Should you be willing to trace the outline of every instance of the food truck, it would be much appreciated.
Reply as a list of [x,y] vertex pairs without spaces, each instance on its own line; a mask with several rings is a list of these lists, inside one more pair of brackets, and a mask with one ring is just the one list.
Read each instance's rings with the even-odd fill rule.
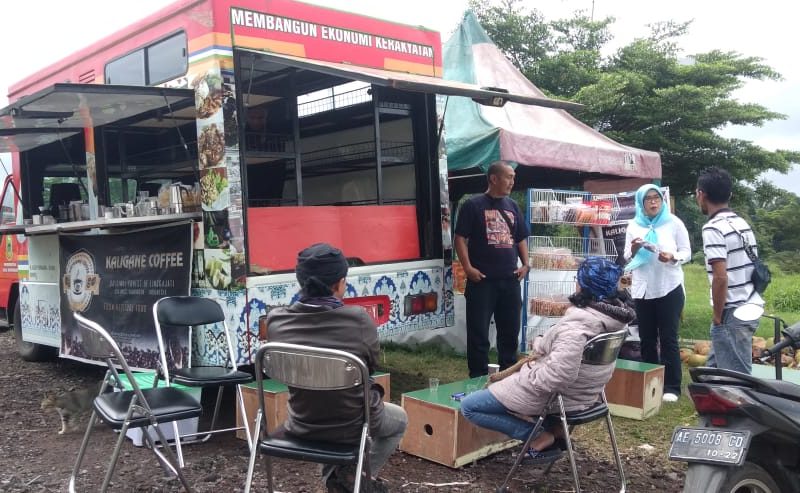
[[[293,270],[298,250],[317,242],[328,242],[342,249],[350,260],[346,299],[366,307],[379,323],[380,338],[400,340],[412,333],[454,324],[446,157],[442,152],[442,112],[448,97],[468,97],[487,105],[533,104],[566,109],[567,103],[443,80],[440,36],[437,32],[288,0],[180,0],[11,86],[8,106],[0,110],[0,152],[11,152],[13,168],[0,197],[5,258],[0,283],[0,303],[14,329],[20,354],[30,361],[58,355],[81,360],[83,353],[72,315],[76,310],[108,327],[136,367],[153,367],[157,349],[151,311],[153,302],[162,296],[188,294],[215,299],[224,309],[240,363],[249,363],[259,344],[258,317],[299,297]],[[220,326],[207,326],[174,343],[173,360],[189,356],[195,361],[210,362],[220,358]]]

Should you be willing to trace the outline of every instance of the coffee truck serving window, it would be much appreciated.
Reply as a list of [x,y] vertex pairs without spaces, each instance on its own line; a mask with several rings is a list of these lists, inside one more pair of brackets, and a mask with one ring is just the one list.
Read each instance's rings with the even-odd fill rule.
[[[246,164],[247,220],[249,262],[255,271],[285,271],[293,268],[297,251],[313,242],[325,241],[340,246],[356,265],[428,258],[435,256],[436,242],[422,220],[432,202],[430,197],[418,195],[418,190],[438,190],[438,176],[424,165],[434,146],[426,137],[431,127],[425,116],[432,97],[418,93],[404,92],[281,64],[254,53],[245,53],[239,59],[243,82],[236,87],[246,89],[239,96],[245,145],[241,151]],[[420,180],[430,181],[422,186]]]

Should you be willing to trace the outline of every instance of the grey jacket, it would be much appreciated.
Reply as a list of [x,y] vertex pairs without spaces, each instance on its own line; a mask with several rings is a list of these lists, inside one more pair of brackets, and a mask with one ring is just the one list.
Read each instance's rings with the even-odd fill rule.
[[542,336],[535,339],[532,351],[538,358],[530,364],[523,365],[519,371],[491,385],[489,390],[509,411],[526,416],[538,416],[544,413],[558,412],[557,403],[549,409],[545,409],[552,392],[561,392],[567,412],[585,409],[597,401],[599,393],[610,379],[615,365],[589,365],[581,363],[584,346],[588,339],[604,332],[612,332],[624,328],[633,318],[633,310],[623,306],[595,303],[586,308],[570,307],[563,318]]
[[[274,308],[268,315],[268,338],[270,342],[294,343],[347,351],[362,359],[371,373],[375,371],[379,358],[379,347],[377,329],[373,321],[362,307],[354,306],[331,307],[311,305],[298,302],[288,307]],[[335,391],[312,391],[290,388],[289,399],[289,416],[283,427],[291,434],[316,440],[344,443],[356,443],[360,437],[363,408],[363,399],[358,389]],[[370,399],[370,428],[374,432],[380,424],[383,416],[382,386],[372,383]]]

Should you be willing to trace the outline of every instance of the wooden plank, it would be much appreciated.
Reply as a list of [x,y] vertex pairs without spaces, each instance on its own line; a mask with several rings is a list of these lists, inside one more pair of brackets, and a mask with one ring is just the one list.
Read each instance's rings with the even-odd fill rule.
[[619,369],[615,369],[611,379],[607,384],[605,389],[606,395],[608,401],[638,408],[642,408],[644,404],[644,373],[634,371]]
[[610,411],[613,415],[642,420],[658,413],[660,409],[663,391],[664,366],[625,360],[618,360],[615,370],[605,389]]
[[402,404],[408,415],[408,426],[403,439],[400,444],[400,450],[450,467],[457,468],[507,448],[515,446],[518,442],[501,433],[475,426],[460,414],[460,402],[451,398],[453,393],[474,391],[483,387],[486,381],[485,377],[459,381],[441,385],[436,392],[426,389],[405,393],[402,397]]
[[455,423],[459,412],[452,408],[447,408],[403,395],[400,403],[408,415],[408,426],[399,447],[403,451],[453,468],[456,444],[456,430]]
[[[264,380],[265,406],[267,410],[267,432],[271,433],[288,418],[288,388],[283,384],[270,380]],[[259,405],[255,382],[241,386],[248,423],[253,431],[255,418]],[[389,402],[391,386],[390,373],[381,372],[373,375],[375,382],[380,384],[385,390],[384,401]],[[236,426],[242,426],[241,413],[237,404],[236,407]],[[236,437],[245,440],[246,438],[243,430],[237,430]]]

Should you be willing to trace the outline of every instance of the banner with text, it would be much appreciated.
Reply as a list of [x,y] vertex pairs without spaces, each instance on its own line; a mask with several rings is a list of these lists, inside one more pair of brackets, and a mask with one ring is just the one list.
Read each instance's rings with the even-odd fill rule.
[[[61,235],[59,239],[60,261],[60,297],[62,333],[61,355],[76,359],[87,360],[73,315],[77,311],[104,327],[118,343],[130,366],[140,369],[155,369],[158,361],[158,348],[152,310],[155,301],[165,296],[188,295],[190,290],[192,223],[184,223],[127,232],[97,235]],[[179,330],[164,333],[169,366],[183,366],[189,359],[189,346],[188,331]]]

